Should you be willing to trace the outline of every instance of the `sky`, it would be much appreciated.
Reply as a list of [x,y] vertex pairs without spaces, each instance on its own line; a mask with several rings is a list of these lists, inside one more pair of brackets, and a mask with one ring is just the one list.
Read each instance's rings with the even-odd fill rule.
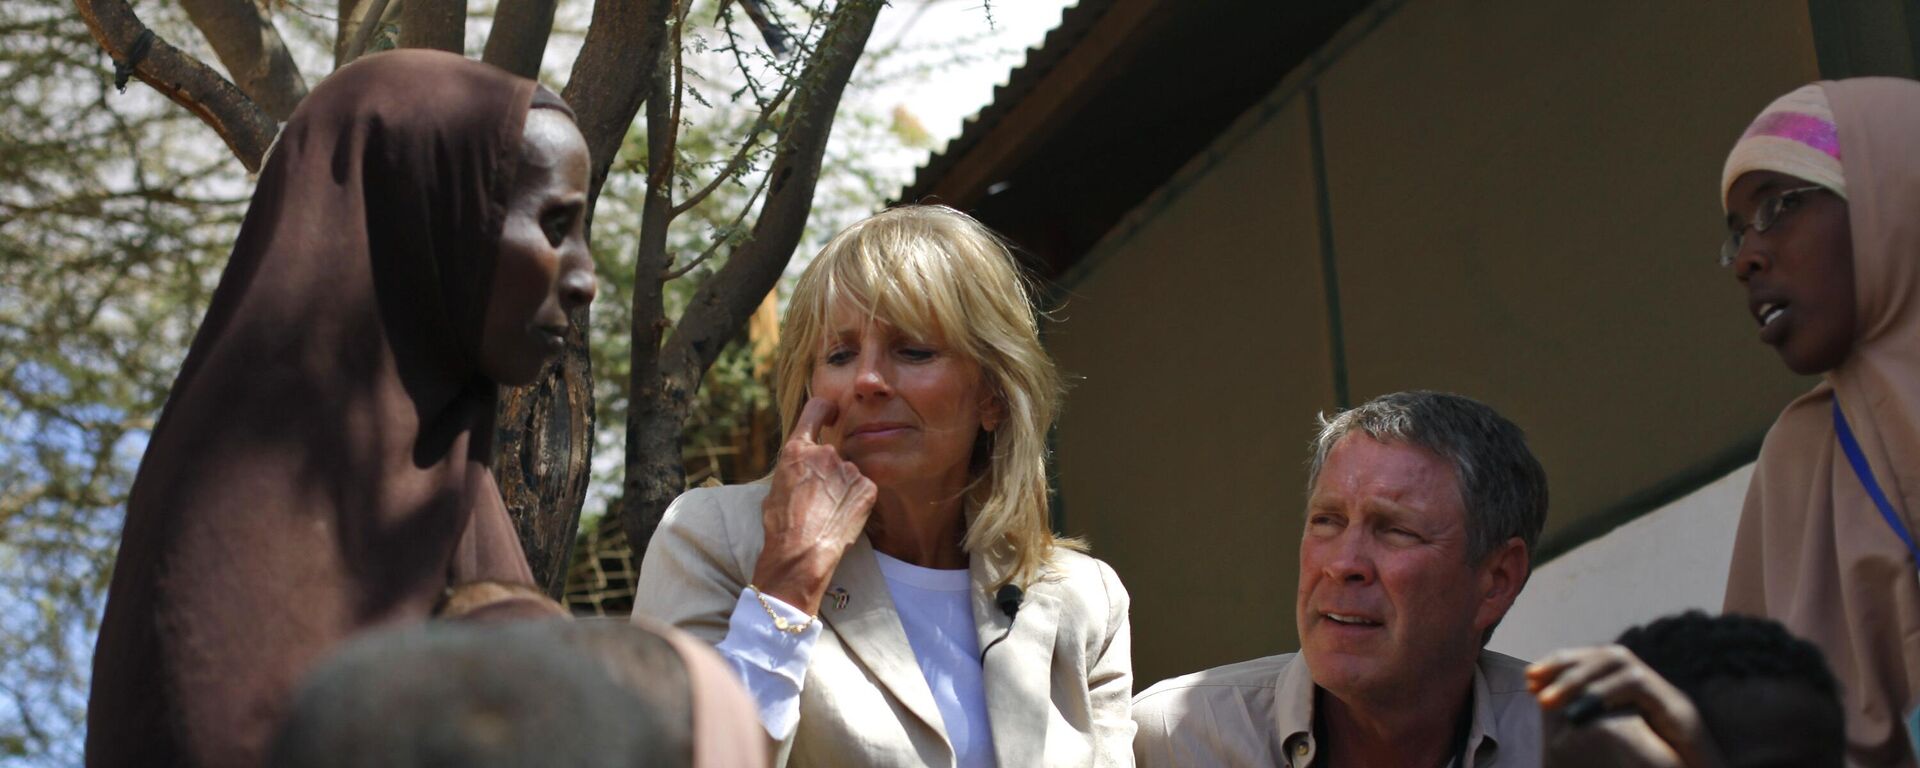
[[[872,52],[898,45],[902,54],[887,60],[890,72],[917,64],[937,69],[930,77],[893,78],[894,84],[860,94],[869,113],[887,113],[900,106],[913,115],[932,137],[936,151],[961,132],[963,121],[989,104],[995,87],[1006,82],[1009,72],[1024,61],[1028,48],[1042,44],[1046,34],[1058,25],[1063,12],[1078,0],[891,0],[878,16],[862,66],[871,68]],[[543,68],[551,85],[562,85],[581,40],[557,35],[547,53]],[[556,29],[584,30],[591,18],[591,2],[564,3],[556,17]],[[928,151],[918,150],[887,157],[889,168],[897,172],[903,184],[911,178],[913,170],[928,161]],[[476,48],[486,35],[484,19],[470,18],[469,44]]]
[[993,88],[1005,82],[1010,71],[1024,61],[1028,48],[1041,45],[1047,32],[1057,27],[1064,10],[1076,3],[1060,0],[998,0],[987,7],[979,0],[933,0],[924,4],[902,3],[886,7],[876,24],[873,41],[884,45],[897,41],[910,45],[938,45],[944,40],[984,33],[1005,50],[941,74],[932,87],[889,88],[880,95],[896,100],[918,116],[929,132],[944,140],[958,135],[964,119],[977,113],[991,98]]
[[[909,82],[880,88],[869,96],[870,105],[887,111],[902,106],[915,117],[933,138],[936,150],[960,134],[965,120],[989,104],[995,87],[1005,83],[1010,72],[1025,60],[1028,48],[1040,45],[1048,32],[1058,26],[1063,11],[1076,3],[1069,0],[994,0],[988,5],[979,0],[930,0],[924,3],[898,2],[888,5],[877,21],[869,50],[898,43],[908,57],[933,64],[953,59],[956,44],[966,42],[967,54],[959,61],[944,66],[924,82]],[[927,151],[910,152],[900,163],[901,183],[910,180],[914,169],[928,161]]]

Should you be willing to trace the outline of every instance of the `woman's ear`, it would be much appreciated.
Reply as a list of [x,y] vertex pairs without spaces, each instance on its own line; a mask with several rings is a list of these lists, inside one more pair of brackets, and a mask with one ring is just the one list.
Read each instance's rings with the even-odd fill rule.
[[1005,411],[1004,400],[996,394],[989,393],[985,397],[981,410],[981,428],[985,431],[990,433],[994,431],[1005,418]]

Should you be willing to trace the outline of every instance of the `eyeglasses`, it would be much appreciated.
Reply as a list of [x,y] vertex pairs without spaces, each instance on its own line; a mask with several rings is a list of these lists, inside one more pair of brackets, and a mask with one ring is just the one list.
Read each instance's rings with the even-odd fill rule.
[[1757,233],[1764,233],[1778,224],[1786,214],[1799,206],[1804,195],[1813,192],[1825,191],[1825,187],[1812,185],[1779,192],[1761,201],[1750,224],[1738,224],[1734,214],[1729,213],[1727,218],[1728,236],[1721,248],[1718,262],[1721,267],[1730,267],[1738,256],[1748,228]]

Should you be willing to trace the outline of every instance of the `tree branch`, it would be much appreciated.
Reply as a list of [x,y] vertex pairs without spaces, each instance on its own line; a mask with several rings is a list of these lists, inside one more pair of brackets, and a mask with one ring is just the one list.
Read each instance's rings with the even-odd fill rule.
[[466,11],[464,0],[405,0],[401,8],[398,46],[404,48],[431,48],[464,55],[464,38]]
[[[678,438],[682,422],[678,414],[695,395],[691,388],[675,387],[661,376],[660,343],[669,322],[666,317],[664,282],[656,278],[672,260],[667,248],[667,232],[672,219],[673,137],[678,127],[671,119],[672,107],[661,99],[651,98],[646,101],[646,135],[649,165],[635,264],[631,312],[627,415],[621,520],[636,542],[649,538],[664,504],[654,502],[680,493]],[[656,93],[671,87],[668,67],[654,67],[651,89]]]
[[367,4],[364,0],[338,0],[337,6],[336,31],[333,49],[334,57],[334,65],[336,69],[344,63],[345,53],[358,28]]
[[758,0],[738,0],[738,2],[760,33],[768,48],[776,56],[785,56],[788,52],[787,40],[789,36],[785,29],[767,11]]
[[661,282],[667,282],[684,276],[712,257],[722,245],[728,242],[730,233],[737,231],[744,219],[753,209],[766,187],[768,176],[763,176],[761,181],[732,223],[724,231],[723,235],[717,238],[698,256],[684,265],[672,268],[660,277]]
[[[681,121],[685,83],[681,44],[685,18],[683,11],[674,25],[666,56],[672,66],[660,71],[653,92],[656,97],[667,77],[671,78],[672,96],[668,111],[662,124],[652,107],[651,98],[647,115],[650,160],[657,173],[649,171],[649,204],[653,204],[655,195],[666,208],[665,220],[661,222],[662,229],[670,225],[674,215],[672,211],[672,182],[678,159],[678,137]],[[661,130],[665,142],[663,150],[655,157],[655,145],[652,138],[656,129]]]
[[593,163],[589,192],[590,210],[641,104],[651,95],[674,4],[673,0],[596,0],[592,21],[562,97],[575,109],[578,125],[587,141]]
[[502,0],[497,9],[483,55],[483,61],[523,77],[537,78],[540,66],[552,29],[557,0]]
[[337,60],[336,68],[351,62],[363,54],[372,41],[373,37],[382,24],[388,23],[393,10],[388,0],[373,0],[369,3],[362,3],[355,8],[356,14],[351,22],[355,30]]
[[250,197],[224,198],[200,198],[183,194],[177,189],[154,189],[140,186],[133,189],[77,193],[32,205],[22,206],[0,200],[0,210],[6,213],[5,219],[0,219],[0,226],[11,220],[26,216],[49,214],[88,216],[99,214],[103,204],[111,201],[133,199],[183,206],[206,206],[237,205],[246,203]]
[[673,213],[676,217],[693,208],[715,191],[725,181],[735,175],[756,146],[760,135],[770,125],[772,118],[793,87],[793,83],[790,79],[769,103],[765,105],[736,152],[709,183],[675,206]]
[[[134,66],[134,75],[208,124],[250,172],[258,172],[262,158],[279,128],[275,120],[246,94],[207,65],[155,35],[149,53]],[[76,7],[97,42],[115,61],[124,61],[136,39],[149,30],[139,19],[126,0],[75,0]]]
[[697,382],[779,278],[801,237],[811,206],[828,137],[839,101],[870,35],[882,2],[878,0],[844,0],[835,10],[796,91],[769,175],[767,199],[755,224],[751,240],[733,252],[724,267],[701,284],[660,353],[665,376]]
[[276,28],[253,0],[181,0],[181,6],[212,47],[236,85],[277,121],[285,121],[307,92],[307,86]]

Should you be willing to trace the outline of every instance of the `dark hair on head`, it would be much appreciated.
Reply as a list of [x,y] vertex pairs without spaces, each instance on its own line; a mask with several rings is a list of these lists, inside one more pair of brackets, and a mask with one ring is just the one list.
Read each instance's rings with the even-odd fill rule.
[[1696,703],[1707,686],[1716,681],[1765,679],[1801,684],[1838,707],[1839,686],[1821,651],[1816,646],[1789,633],[1780,623],[1769,619],[1739,615],[1711,616],[1697,609],[1662,618],[1642,626],[1628,629],[1616,640]]
[[346,766],[508,768],[666,768],[691,764],[688,678],[677,656],[662,639],[630,627],[595,627],[559,620],[490,625],[437,622],[425,626],[370,632],[352,641],[308,674],[272,747],[267,764],[295,768]]
[[1434,452],[1453,466],[1465,509],[1469,561],[1477,564],[1511,538],[1520,537],[1531,557],[1544,524],[1549,501],[1545,470],[1528,448],[1522,430],[1486,404],[1459,395],[1430,391],[1408,391],[1384,395],[1330,417],[1321,416],[1307,483],[1310,494],[1329,454],[1341,439],[1358,430],[1376,441],[1406,443]]

